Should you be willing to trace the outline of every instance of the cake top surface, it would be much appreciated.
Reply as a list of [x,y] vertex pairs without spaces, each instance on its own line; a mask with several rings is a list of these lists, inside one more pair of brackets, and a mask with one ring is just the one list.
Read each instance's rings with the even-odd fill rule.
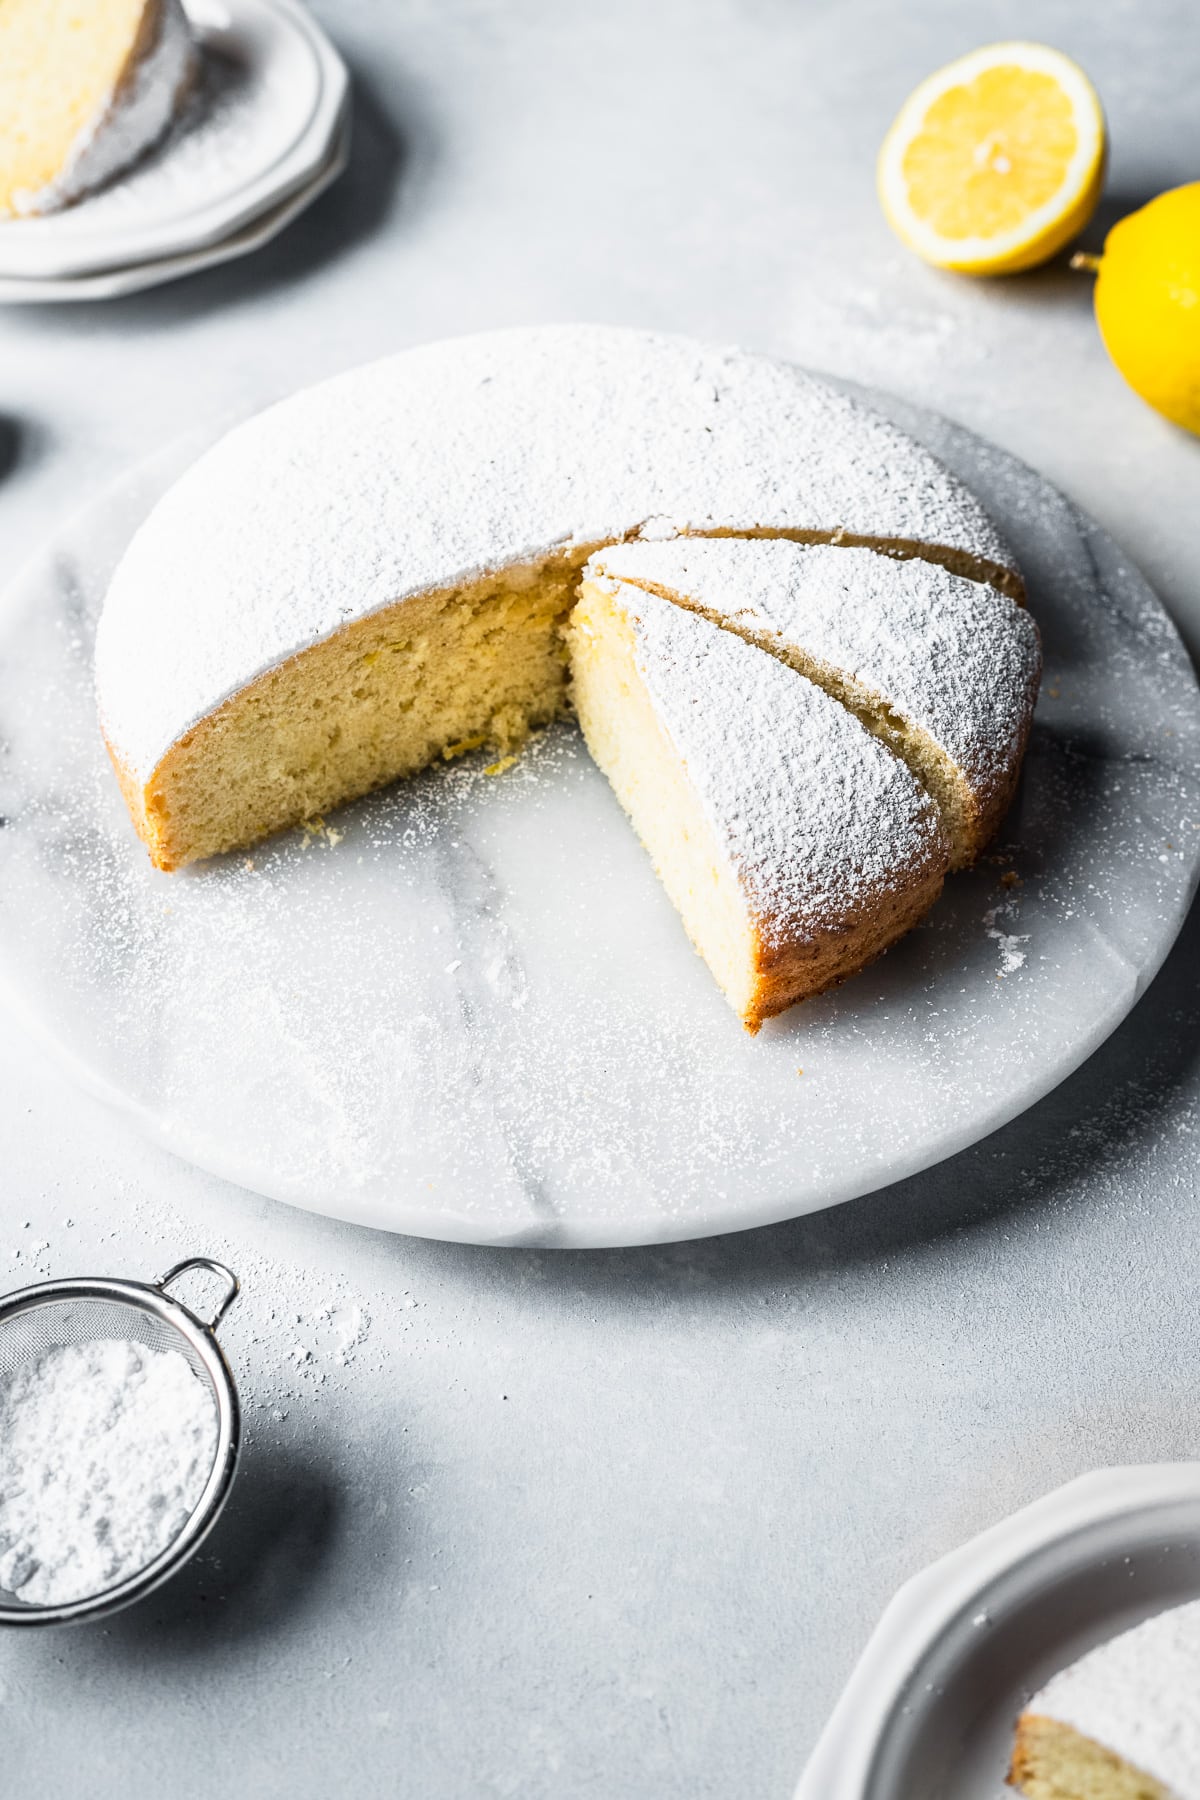
[[848,712],[800,674],[705,619],[645,590],[614,581],[604,585],[633,627],[637,665],[660,722],[682,757],[710,825],[733,864],[766,942],[786,940],[810,926],[815,932],[874,907],[882,896],[946,866],[947,846],[934,806],[909,771]]
[[597,554],[592,565],[618,577],[671,590],[761,638],[776,639],[858,683],[928,733],[955,762],[982,798],[1006,784],[1021,745],[1040,670],[1039,632],[1028,611],[1007,596],[921,559],[899,560],[868,549],[777,541],[720,538],[617,544]]
[[97,678],[103,722],[112,747],[131,773],[146,778],[172,743],[249,681],[348,623],[407,597],[554,553],[636,535],[667,538],[686,530],[776,528],[921,541],[1005,570],[1016,568],[1011,555],[975,498],[924,449],[869,409],[792,366],[683,339],[607,327],[559,326],[501,332],[438,343],[359,368],[287,399],[227,434],[164,496],[135,536],[111,582],[97,640]]
[[1200,1600],[1159,1614],[1098,1647],[1054,1677],[1028,1704],[1027,1713],[1053,1719],[1090,1738],[1167,1787],[1178,1800],[1200,1800]]

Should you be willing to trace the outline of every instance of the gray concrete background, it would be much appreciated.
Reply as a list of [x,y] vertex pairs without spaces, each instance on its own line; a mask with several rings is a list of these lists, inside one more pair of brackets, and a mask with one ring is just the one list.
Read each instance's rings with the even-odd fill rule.
[[[184,1168],[74,1090],[6,1023],[0,1024],[0,1260],[17,1286],[38,1271],[150,1273],[194,1249],[226,1253],[248,1280],[226,1334],[247,1402],[250,1443],[235,1497],[204,1558],[154,1599],[100,1629],[7,1636],[0,1644],[4,1792],[57,1797],[252,1796],[786,1796],[877,1611],[907,1572],[1069,1475],[1109,1462],[1195,1455],[1199,930],[1193,921],[1149,994],[1116,1037],[1053,1097],[993,1139],[927,1175],[808,1222],[669,1250],[587,1254],[488,1252],[372,1236],[286,1210]],[[1144,410],[1110,369],[1091,322],[1088,283],[1059,268],[988,287],[925,270],[889,238],[873,201],[872,156],[897,104],[928,68],[982,41],[1036,35],[1080,57],[1101,88],[1114,138],[1105,220],[1200,171],[1194,104],[1200,56],[1188,3],[1038,4],[631,0],[344,0],[316,7],[358,76],[356,148],[349,175],[278,243],[250,261],[140,298],[79,309],[8,309],[0,320],[0,535],[8,570],[107,478],[187,426],[409,342],[491,324],[577,317],[662,326],[777,351],[936,406],[1035,463],[1106,524],[1157,585],[1194,648],[1200,643],[1199,449]]]

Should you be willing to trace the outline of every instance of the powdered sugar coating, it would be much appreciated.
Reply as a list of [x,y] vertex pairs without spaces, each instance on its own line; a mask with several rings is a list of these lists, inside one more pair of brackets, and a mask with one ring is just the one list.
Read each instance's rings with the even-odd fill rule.
[[711,529],[784,528],[898,538],[943,547],[1009,571],[1016,563],[977,500],[926,451],[867,408],[787,364],[677,338],[601,327],[564,326],[501,332],[435,344],[358,369],[292,397],[231,432],[174,486],[135,536],[111,584],[97,638],[97,682],[105,734],[130,772],[144,780],[173,742],[251,680],[345,625],[400,600],[573,545]]
[[1029,613],[1007,596],[921,560],[899,561],[866,549],[798,544],[784,540],[711,540],[616,545],[593,558],[593,565],[625,580],[650,582],[673,591],[758,637],[794,647],[860,683],[930,735],[958,765],[983,805],[1007,788],[1023,747],[1041,668],[1040,635]]
[[882,896],[946,868],[948,847],[934,807],[908,769],[821,689],[758,649],[655,594],[614,582],[608,588],[634,628],[638,668],[662,726],[680,753],[709,823],[735,870],[765,941],[778,944],[868,913]]
[[0,1379],[0,1586],[39,1606],[63,1605],[101,1593],[149,1566],[183,1530],[201,1497],[215,1459],[219,1425],[212,1394],[177,1350],[155,1350],[140,1342],[115,1338],[53,1346]]
[[157,0],[158,23],[151,44],[81,130],[59,175],[39,191],[14,195],[15,211],[20,214],[42,214],[58,210],[98,187],[131,164],[163,135],[173,118],[181,96],[194,71],[197,53],[189,24],[179,0]]
[[1176,1800],[1200,1800],[1200,1600],[1162,1613],[1102,1645],[1054,1677],[1029,1703],[1027,1713],[1055,1720],[1094,1740],[1167,1788]]

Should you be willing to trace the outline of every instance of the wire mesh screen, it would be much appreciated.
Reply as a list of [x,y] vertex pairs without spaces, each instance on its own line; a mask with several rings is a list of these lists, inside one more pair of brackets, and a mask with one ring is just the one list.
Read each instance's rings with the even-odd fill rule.
[[72,1296],[59,1299],[49,1299],[12,1317],[0,1319],[0,1379],[11,1374],[19,1364],[35,1359],[56,1346],[81,1344],[101,1339],[133,1340],[158,1351],[174,1351],[185,1356],[194,1373],[213,1391],[210,1375],[190,1341],[182,1333],[147,1310],[129,1302],[97,1298]]
[[[209,1392],[220,1417],[225,1408],[225,1396],[219,1391],[208,1368],[187,1336],[149,1310],[126,1300],[73,1295],[49,1298],[14,1315],[0,1316],[0,1385],[21,1365],[34,1361],[56,1346],[83,1344],[100,1340],[132,1340],[156,1351],[173,1351],[182,1355]],[[5,1607],[36,1613],[43,1609],[0,1587],[0,1601]]]

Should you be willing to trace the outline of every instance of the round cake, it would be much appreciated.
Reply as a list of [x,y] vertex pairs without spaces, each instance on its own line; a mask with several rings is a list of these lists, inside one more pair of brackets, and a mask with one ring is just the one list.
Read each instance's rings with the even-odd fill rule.
[[1059,1673],[1030,1702],[1019,1722],[1010,1780],[1029,1800],[1200,1800],[1200,1600],[1164,1612],[1108,1641]]
[[[493,333],[413,350],[302,392],[231,432],[181,478],[150,514],[115,571],[98,629],[95,666],[102,727],[133,821],[161,869],[240,847],[462,750],[492,744],[507,752],[574,702],[589,741],[639,827],[695,941],[748,1026],[862,965],[932,903],[946,867],[970,860],[998,821],[1017,777],[1037,675],[1036,639],[1015,560],[977,500],[924,449],[868,408],[786,363],[664,336],[595,326]],[[688,642],[711,644],[702,666],[736,665],[826,723],[827,754],[812,763],[812,728],[783,740],[806,779],[775,786],[773,833],[793,870],[747,884],[749,840],[737,847],[714,764],[687,750],[663,669]],[[847,842],[866,827],[863,778],[837,788],[835,764],[853,741],[860,774],[882,756],[926,822],[916,834],[877,811],[878,852],[863,862],[865,886],[821,910],[809,899],[770,922],[758,901],[768,892],[798,894],[797,868],[842,805]],[[632,722],[653,716],[679,803],[673,820],[633,805],[611,751],[622,706]],[[683,790],[703,828],[709,900],[739,917],[736,953],[666,873],[687,835]],[[591,556],[593,635],[565,628]],[[701,549],[706,575],[742,595],[726,612],[696,585]],[[678,615],[670,634],[650,625],[649,587]],[[757,740],[766,767],[781,729],[763,720]],[[659,560],[641,570],[603,561],[643,553]],[[904,657],[895,640],[906,633],[929,639]],[[799,611],[811,616],[807,647],[792,628]],[[739,650],[698,629],[701,613]],[[723,718],[715,679],[708,703]]]
[[193,74],[196,55],[191,31],[179,0],[5,0],[0,7],[0,218],[48,213],[68,205],[130,165],[160,137],[175,116]]

